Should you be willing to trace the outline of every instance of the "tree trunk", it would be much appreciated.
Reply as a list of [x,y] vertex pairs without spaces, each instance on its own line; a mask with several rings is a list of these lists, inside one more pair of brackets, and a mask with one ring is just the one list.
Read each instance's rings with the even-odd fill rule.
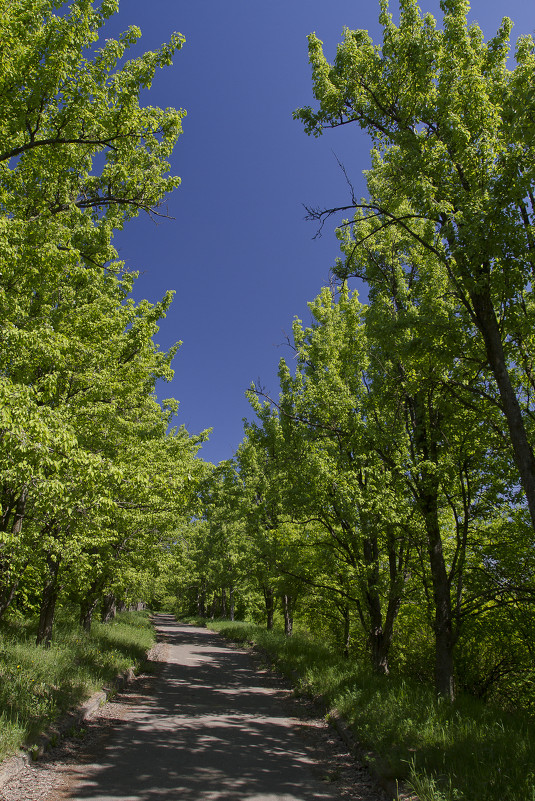
[[350,612],[349,605],[345,604],[342,610],[344,628],[343,626],[343,654],[345,658],[349,658],[350,632]]
[[91,629],[93,614],[98,602],[98,597],[90,596],[81,603],[79,622],[84,629],[89,632]]
[[116,615],[116,601],[115,597],[113,593],[108,593],[103,597],[101,605],[101,622],[104,623],[110,622]]
[[20,583],[20,578],[9,587],[4,588],[2,593],[0,596],[0,620],[2,618],[12,602],[16,594],[18,587]]
[[433,590],[435,613],[434,631],[435,635],[435,686],[437,694],[453,702],[455,696],[454,675],[454,660],[453,656],[454,642],[452,627],[452,616],[450,588],[443,552],[441,535],[438,517],[437,495],[426,494],[421,496],[421,508],[424,518],[428,544],[428,550]]
[[204,580],[198,589],[197,596],[197,612],[200,617],[205,618],[206,616],[206,585]]
[[263,593],[265,601],[266,615],[266,626],[267,630],[273,630],[274,600],[274,590],[270,587],[263,587]]
[[499,391],[503,410],[507,423],[515,461],[526,498],[533,528],[535,529],[535,458],[527,435],[521,410],[507,367],[500,329],[488,287],[484,287],[479,293],[471,292],[471,298],[478,326],[483,337],[488,361],[494,375]]
[[439,422],[435,411],[430,404],[423,394],[413,399],[414,423],[414,438],[421,464],[415,496],[425,527],[434,601],[435,667],[435,688],[438,696],[453,701],[455,696],[454,671],[454,643],[450,586],[444,555],[438,511],[439,481],[434,469],[428,467],[428,462],[438,466],[436,434],[439,430]]
[[234,586],[229,587],[229,608],[230,620],[234,622],[235,616],[235,601]]
[[47,556],[48,575],[44,587],[41,601],[40,614],[38,629],[36,640],[37,645],[44,644],[46,648],[50,647],[51,642],[56,603],[60,589],[58,579],[60,563],[60,558],[53,559],[51,556]]
[[282,599],[283,601],[284,628],[285,636],[291,636],[293,631],[293,613],[294,597],[284,594]]
[[228,617],[227,616],[227,603],[226,588],[223,587],[221,591],[221,616],[224,618]]
[[[385,675],[389,674],[388,661],[388,654],[391,640],[384,635],[381,599],[379,592],[379,551],[376,537],[364,537],[363,542],[363,549],[364,563],[367,567],[367,574],[365,599],[370,621],[369,637],[371,662],[373,672],[380,675]],[[366,526],[365,520],[361,525]]]
[[[18,577],[12,576],[12,557],[13,549],[3,546],[0,550],[0,619],[4,615],[15,597],[23,574],[30,561],[26,561]],[[2,519],[0,530],[5,531],[9,530],[11,514],[14,512],[11,528],[11,534],[15,536],[19,535],[21,531],[28,497],[28,487],[24,485],[15,502],[11,495],[11,502],[7,504]]]

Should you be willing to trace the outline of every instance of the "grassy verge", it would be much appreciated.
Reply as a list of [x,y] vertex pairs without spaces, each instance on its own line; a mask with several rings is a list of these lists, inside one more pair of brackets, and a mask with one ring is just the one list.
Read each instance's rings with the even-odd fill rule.
[[235,641],[253,643],[265,651],[279,670],[293,681],[298,691],[323,697],[329,709],[337,709],[351,727],[359,743],[374,753],[375,767],[383,776],[408,782],[423,801],[535,801],[535,724],[522,715],[507,714],[467,697],[462,697],[453,705],[437,702],[430,688],[389,677],[381,678],[364,673],[349,661],[338,656],[313,638],[298,634],[286,639],[282,632],[268,632],[251,624],[210,621],[209,626]]
[[3,621],[0,631],[0,760],[19,749],[70,708],[88,698],[91,694],[112,681],[120,672],[140,665],[155,639],[154,632],[146,612],[128,612],[117,616],[113,622],[106,624],[94,623],[90,634],[86,633],[72,620],[65,618],[58,621],[52,646],[48,649],[35,646],[35,625],[27,621]]

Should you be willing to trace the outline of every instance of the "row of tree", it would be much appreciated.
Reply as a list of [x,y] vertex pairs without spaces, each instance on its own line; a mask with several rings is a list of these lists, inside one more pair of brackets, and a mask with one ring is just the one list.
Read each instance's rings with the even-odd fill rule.
[[[510,20],[505,19],[495,38],[485,43],[478,25],[468,25],[466,0],[443,0],[443,29],[412,0],[402,0],[398,27],[382,3],[383,42],[375,47],[365,31],[348,31],[330,66],[315,35],[309,38],[317,111],[307,107],[296,112],[310,134],[356,122],[374,140],[367,200],[352,196],[344,207],[310,211],[321,223],[339,211],[354,215],[338,227],[342,253],[334,272],[340,280],[339,294],[326,289],[310,306],[313,321],[309,328],[294,322],[292,363],[280,362],[280,396],[268,399],[259,387],[250,392],[258,422],[246,425],[246,437],[233,463],[221,467],[208,484],[205,519],[184,536],[182,549],[197,567],[197,581],[189,581],[190,590],[202,595],[203,583],[242,590],[243,603],[253,608],[263,595],[270,626],[274,595],[281,597],[287,629],[296,601],[303,621],[336,637],[347,653],[353,645],[380,674],[404,665],[421,673],[432,644],[437,693],[451,699],[458,683],[481,695],[494,691],[516,702],[533,679],[535,472],[533,449],[535,308],[532,289],[535,253],[533,38],[524,36],[517,44],[515,69],[508,70]],[[346,283],[356,276],[366,282],[369,303],[362,305]],[[210,531],[208,554],[200,545],[199,531]]]
[[164,196],[180,183],[169,171],[168,159],[181,129],[182,111],[140,106],[139,94],[150,85],[157,68],[168,65],[184,40],[178,33],[159,50],[125,62],[125,54],[141,35],[136,27],[96,49],[100,29],[118,9],[118,0],[104,0],[97,9],[91,0],[74,0],[67,6],[55,0],[1,1],[0,8],[0,409],[0,617],[11,607],[39,612],[38,642],[50,643],[56,600],[62,596],[80,604],[80,621],[88,627],[98,602],[105,618],[116,602],[146,597],[149,578],[156,570],[166,535],[191,509],[203,464],[195,457],[202,437],[190,437],[184,429],[170,429],[177,402],[158,403],[154,383],[172,378],[171,361],[178,347],[162,353],[152,339],[171,304],[171,292],[155,305],[130,297],[135,274],[126,272],[112,245],[113,233],[142,210],[154,214]]

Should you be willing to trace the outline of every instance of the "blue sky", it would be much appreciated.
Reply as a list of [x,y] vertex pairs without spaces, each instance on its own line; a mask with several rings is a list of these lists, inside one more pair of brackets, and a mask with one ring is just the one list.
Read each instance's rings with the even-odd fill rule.
[[[181,339],[173,383],[158,388],[159,397],[176,397],[180,402],[178,419],[192,434],[211,427],[213,431],[200,456],[215,463],[232,456],[243,436],[242,418],[253,416],[244,394],[252,380],[277,393],[277,365],[281,356],[292,357],[284,343],[295,315],[308,322],[307,305],[329,281],[329,271],[339,252],[332,228],[327,225],[321,238],[314,240],[315,224],[304,220],[304,204],[320,207],[347,203],[348,190],[334,154],[344,165],[359,194],[366,194],[361,172],[369,165],[369,141],[356,127],[346,126],[316,139],[305,136],[301,124],[291,119],[294,108],[313,103],[306,36],[314,30],[323,42],[328,56],[333,57],[344,27],[368,29],[375,40],[379,42],[378,3],[355,0],[188,0],[121,0],[120,10],[103,31],[110,38],[134,23],[144,34],[134,54],[158,47],[178,30],[187,38],[183,49],[176,54],[173,66],[160,72],[145,99],[146,104],[187,109],[183,132],[172,158],[172,172],[182,177],[182,186],[168,198],[168,212],[174,219],[154,223],[145,216],[131,222],[114,240],[128,268],[141,271],[133,295],[157,302],[168,288],[176,291],[175,300],[157,338],[162,349]],[[495,32],[504,13],[515,21],[512,38],[535,30],[535,4],[523,0],[474,0],[470,18],[478,21],[487,37]],[[421,5],[440,19],[438,1]]]

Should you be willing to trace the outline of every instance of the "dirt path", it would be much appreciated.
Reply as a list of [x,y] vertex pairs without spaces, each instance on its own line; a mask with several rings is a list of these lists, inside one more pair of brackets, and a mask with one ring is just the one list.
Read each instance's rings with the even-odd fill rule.
[[383,796],[364,771],[353,762],[336,737],[322,721],[310,717],[273,673],[263,668],[244,650],[229,646],[220,636],[202,628],[180,625],[170,616],[160,615],[157,622],[158,637],[166,643],[162,653],[165,664],[158,678],[142,677],[135,688],[107,706],[89,729],[89,734],[83,741],[66,744],[47,760],[27,768],[0,797],[4,801],[201,801],[341,801],[382,801]]

